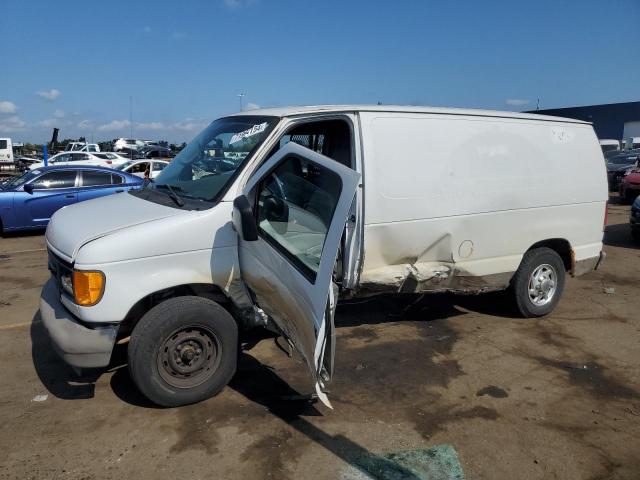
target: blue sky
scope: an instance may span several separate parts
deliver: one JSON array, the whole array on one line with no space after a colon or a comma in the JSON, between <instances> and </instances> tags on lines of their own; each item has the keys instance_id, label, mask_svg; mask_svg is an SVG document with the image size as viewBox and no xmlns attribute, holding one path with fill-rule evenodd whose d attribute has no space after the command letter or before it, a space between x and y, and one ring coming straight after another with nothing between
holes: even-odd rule
<instances>
[{"instance_id":1,"label":"blue sky","mask_svg":"<svg viewBox=\"0 0 640 480\"><path fill-rule=\"evenodd\" d=\"M542 108L640 100L640 0L539 0L397 1L302 0L116 1L90 2L83 1L3 0L0 18L0 58L4 63L0 80L0 134L18 140L40 142L50 139L52 126L59 126L61 137L93 136L96 141L129 135L129 97L133 97L134 135L140 137L186 142L212 119L239 110L239 93L244 93L245 107L332 103L370 103L431 105L515 110L534 109L538 98Z\"/></svg>"}]
</instances>

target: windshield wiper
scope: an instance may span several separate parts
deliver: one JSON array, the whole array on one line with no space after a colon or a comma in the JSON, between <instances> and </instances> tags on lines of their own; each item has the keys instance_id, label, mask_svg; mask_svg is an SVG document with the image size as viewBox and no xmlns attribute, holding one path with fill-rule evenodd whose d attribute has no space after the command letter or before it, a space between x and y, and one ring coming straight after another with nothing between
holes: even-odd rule
<instances>
[{"instance_id":1,"label":"windshield wiper","mask_svg":"<svg viewBox=\"0 0 640 480\"><path fill-rule=\"evenodd\" d=\"M158 188L165 188L165 186L168 190L167 195L170 196L179 207L183 207L184 203L179 197L176 193L173 187L169 184L156 184L155 186ZM179 190L180 190L180 187L174 187Z\"/></svg>"}]
</instances>

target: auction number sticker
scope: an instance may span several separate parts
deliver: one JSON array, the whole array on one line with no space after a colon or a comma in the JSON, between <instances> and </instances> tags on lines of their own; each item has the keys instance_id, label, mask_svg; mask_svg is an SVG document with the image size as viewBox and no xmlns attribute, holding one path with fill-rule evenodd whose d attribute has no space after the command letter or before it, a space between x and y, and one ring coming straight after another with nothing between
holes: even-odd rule
<instances>
[{"instance_id":1,"label":"auction number sticker","mask_svg":"<svg viewBox=\"0 0 640 480\"><path fill-rule=\"evenodd\" d=\"M255 125L247 130L234 134L230 140L229 144L233 144L238 142L244 139L260 133L264 131L267 127L267 122L263 122L265 123Z\"/></svg>"}]
</instances>

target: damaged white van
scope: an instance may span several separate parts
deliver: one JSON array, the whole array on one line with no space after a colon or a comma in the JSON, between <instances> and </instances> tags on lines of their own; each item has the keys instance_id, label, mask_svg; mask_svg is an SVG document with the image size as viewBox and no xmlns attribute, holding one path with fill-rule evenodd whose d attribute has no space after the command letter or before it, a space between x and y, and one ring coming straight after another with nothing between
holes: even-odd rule
<instances>
[{"instance_id":1,"label":"damaged white van","mask_svg":"<svg viewBox=\"0 0 640 480\"><path fill-rule=\"evenodd\" d=\"M78 368L107 366L115 342L129 337L128 362L131 376L143 394L158 405L173 406L196 402L218 393L234 375L242 334L253 327L267 327L286 337L305 359L319 398L327 404L326 388L332 377L335 342L333 317L337 299L385 293L445 291L476 293L510 288L520 314L532 318L550 313L561 297L567 274L578 275L597 268L602 258L603 223L608 199L605 163L592 125L574 120L506 112L387 106L324 106L255 110L215 120L186 147L145 190L118 194L65 207L54 215L45 233L52 275L41 295L41 315L55 348L66 362Z\"/></svg>"}]
</instances>

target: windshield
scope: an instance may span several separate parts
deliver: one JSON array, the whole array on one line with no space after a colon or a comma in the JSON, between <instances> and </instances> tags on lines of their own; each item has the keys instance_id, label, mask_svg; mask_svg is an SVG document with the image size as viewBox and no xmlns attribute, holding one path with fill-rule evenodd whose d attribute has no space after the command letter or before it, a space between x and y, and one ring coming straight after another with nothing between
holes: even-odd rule
<instances>
[{"instance_id":1,"label":"windshield","mask_svg":"<svg viewBox=\"0 0 640 480\"><path fill-rule=\"evenodd\" d=\"M213 202L235 176L240 167L265 139L278 121L277 117L255 116L238 116L224 118L214 121L182 150L155 180L153 189L170 185L177 195L188 198Z\"/></svg>"},{"instance_id":2,"label":"windshield","mask_svg":"<svg viewBox=\"0 0 640 480\"><path fill-rule=\"evenodd\" d=\"M38 170L33 170L24 173L21 175L10 179L1 184L3 189L14 189L19 187L23 185L36 177L42 173Z\"/></svg>"}]
</instances>

